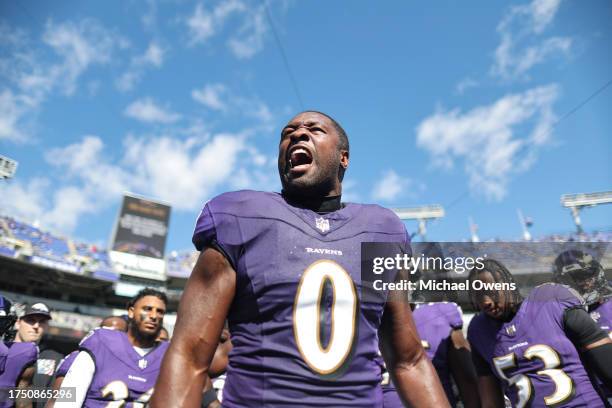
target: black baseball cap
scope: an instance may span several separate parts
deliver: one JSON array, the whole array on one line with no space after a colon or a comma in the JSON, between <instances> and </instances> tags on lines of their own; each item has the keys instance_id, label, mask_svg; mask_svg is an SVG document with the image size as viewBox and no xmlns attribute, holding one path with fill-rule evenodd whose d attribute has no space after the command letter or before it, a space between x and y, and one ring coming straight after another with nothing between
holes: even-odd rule
<instances>
[{"instance_id":1,"label":"black baseball cap","mask_svg":"<svg viewBox=\"0 0 612 408\"><path fill-rule=\"evenodd\" d=\"M46 317L49 319L53 318L51 316L49 307L45 304L41 302L30 305L27 305L24 314L19 318L21 318L32 315L41 315Z\"/></svg>"}]
</instances>

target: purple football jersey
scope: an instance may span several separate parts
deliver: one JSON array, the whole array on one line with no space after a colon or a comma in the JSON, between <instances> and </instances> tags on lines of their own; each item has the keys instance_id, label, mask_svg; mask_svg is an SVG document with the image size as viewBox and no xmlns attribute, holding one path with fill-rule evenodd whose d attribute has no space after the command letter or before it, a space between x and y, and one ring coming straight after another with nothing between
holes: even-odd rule
<instances>
[{"instance_id":1,"label":"purple football jersey","mask_svg":"<svg viewBox=\"0 0 612 408\"><path fill-rule=\"evenodd\" d=\"M9 349L3 341L0 341L0 376L4 371L5 365L7 357L9 353Z\"/></svg>"},{"instance_id":2,"label":"purple football jersey","mask_svg":"<svg viewBox=\"0 0 612 408\"><path fill-rule=\"evenodd\" d=\"M55 376L58 377L65 377L70 367L76 358L76 357L80 351L81 350L75 350L62 359L58 365L55 372Z\"/></svg>"},{"instance_id":3,"label":"purple football jersey","mask_svg":"<svg viewBox=\"0 0 612 408\"><path fill-rule=\"evenodd\" d=\"M600 328L610 335L612 339L612 300L607 300L607 301L599 305L590 312L591 317L597 322Z\"/></svg>"},{"instance_id":4,"label":"purple football jersey","mask_svg":"<svg viewBox=\"0 0 612 408\"><path fill-rule=\"evenodd\" d=\"M280 194L249 191L239 191L218 196L205 205L197 221L192 241L198 250L214 244L223 251L236 272L236 292L228 317L233 346L230 356L223 396L223 407L292 407L299 404L315 407L373 407L382 405L381 370L378 360L378 331L385 302L368 301L361 296L367 285L361 281L361 242L393 242L406 249L409 237L402 222L390 211L374 205L347 204L342 209L323 215L288 205Z\"/></svg>"},{"instance_id":5,"label":"purple football jersey","mask_svg":"<svg viewBox=\"0 0 612 408\"><path fill-rule=\"evenodd\" d=\"M607 300L607 301L599 305L590 312L591 317L592 317L602 330L604 330L612 339L612 300ZM612 389L605 386L598 378L596 381L602 392L608 400L612 403Z\"/></svg>"},{"instance_id":6,"label":"purple football jersey","mask_svg":"<svg viewBox=\"0 0 612 408\"><path fill-rule=\"evenodd\" d=\"M394 386L389 384L385 385L383 384L382 388L383 392L383 408L403 408L405 407L400 398Z\"/></svg>"},{"instance_id":7,"label":"purple football jersey","mask_svg":"<svg viewBox=\"0 0 612 408\"><path fill-rule=\"evenodd\" d=\"M134 349L125 332L104 328L99 328L94 330L80 342L80 348L90 354L95 363L95 374L86 396L84 407L107 407L110 401L124 402L126 407L143 407L150 398L159 373L160 367L164 354L168 347L169 342L158 342L155 348L144 356L140 356Z\"/></svg>"},{"instance_id":8,"label":"purple football jersey","mask_svg":"<svg viewBox=\"0 0 612 408\"><path fill-rule=\"evenodd\" d=\"M450 335L453 330L461 329L463 325L462 312L458 305L452 302L437 302L433 303L418 304L413 312L413 316L417 330L428 357L432 362L438 374L450 404L454 407L456 404L448 363L448 351L451 340Z\"/></svg>"},{"instance_id":9,"label":"purple football jersey","mask_svg":"<svg viewBox=\"0 0 612 408\"><path fill-rule=\"evenodd\" d=\"M35 363L38 356L38 348L35 343L29 342L20 343L10 342L5 344L8 349L8 353L5 365L4 370L0 375L0 388L17 387L19 379L25 368ZM15 402L9 401L0 401L0 408L13 407Z\"/></svg>"},{"instance_id":10,"label":"purple football jersey","mask_svg":"<svg viewBox=\"0 0 612 408\"><path fill-rule=\"evenodd\" d=\"M576 348L564 333L564 311L569 308L585 307L582 300L574 291L563 285L548 283L536 287L522 303L513 319L506 323L491 318L481 312L473 318L468 329L468 339L472 347L472 352L477 352L489 364L494 375L500 379L505 394L512 402L513 406L547 407L553 405L557 407L604 407L604 403L595 390L583 366Z\"/></svg>"},{"instance_id":11,"label":"purple football jersey","mask_svg":"<svg viewBox=\"0 0 612 408\"><path fill-rule=\"evenodd\" d=\"M398 394L394 384L387 369L382 356L379 356L380 363L382 372L382 378L381 385L383 393L383 401L382 408L403 408L404 406Z\"/></svg>"}]
</instances>

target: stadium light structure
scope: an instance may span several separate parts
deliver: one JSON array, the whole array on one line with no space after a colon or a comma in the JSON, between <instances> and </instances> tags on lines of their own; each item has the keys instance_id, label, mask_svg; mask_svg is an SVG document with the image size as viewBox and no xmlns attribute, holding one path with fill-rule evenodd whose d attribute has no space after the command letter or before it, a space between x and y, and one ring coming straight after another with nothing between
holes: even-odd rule
<instances>
[{"instance_id":1,"label":"stadium light structure","mask_svg":"<svg viewBox=\"0 0 612 408\"><path fill-rule=\"evenodd\" d=\"M469 227L470 231L471 241L475 243L480 241L479 237L477 233L478 229L478 225L474 223L474 222L471 216L468 219Z\"/></svg>"},{"instance_id":2,"label":"stadium light structure","mask_svg":"<svg viewBox=\"0 0 612 408\"><path fill-rule=\"evenodd\" d=\"M445 213L443 207L439 205L428 205L426 206L407 208L395 208L391 210L402 220L417 220L419 224L417 233L421 236L422 240L426 241L426 223L428 221L444 217Z\"/></svg>"},{"instance_id":3,"label":"stadium light structure","mask_svg":"<svg viewBox=\"0 0 612 408\"><path fill-rule=\"evenodd\" d=\"M612 191L605 191L605 192L570 194L565 194L561 196L561 202L562 206L570 209L572 214L573 219L577 229L577 233L582 233L583 229L581 224L580 211L584 208L604 204L608 204L612 203Z\"/></svg>"},{"instance_id":4,"label":"stadium light structure","mask_svg":"<svg viewBox=\"0 0 612 408\"><path fill-rule=\"evenodd\" d=\"M524 217L522 211L519 209L517 209L517 214L519 221L520 222L523 234L523 239L526 241L531 241L532 239L531 232L530 234L529 228L530 228L532 224L530 220Z\"/></svg>"},{"instance_id":5,"label":"stadium light structure","mask_svg":"<svg viewBox=\"0 0 612 408\"><path fill-rule=\"evenodd\" d=\"M13 177L16 171L18 164L18 162L5 156L0 155L0 179L9 179Z\"/></svg>"}]
</instances>

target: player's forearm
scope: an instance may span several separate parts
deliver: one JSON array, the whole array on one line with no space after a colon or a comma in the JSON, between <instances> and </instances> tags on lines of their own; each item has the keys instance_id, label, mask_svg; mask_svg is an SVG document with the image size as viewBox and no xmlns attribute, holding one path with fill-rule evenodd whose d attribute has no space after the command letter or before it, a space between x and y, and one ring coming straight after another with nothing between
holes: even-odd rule
<instances>
[{"instance_id":1,"label":"player's forearm","mask_svg":"<svg viewBox=\"0 0 612 408\"><path fill-rule=\"evenodd\" d=\"M196 364L192 354L171 346L164 359L163 368L157 381L154 394L150 402L150 408L160 407L200 408L202 394L206 379L206 372L209 366Z\"/></svg>"},{"instance_id":2,"label":"player's forearm","mask_svg":"<svg viewBox=\"0 0 612 408\"><path fill-rule=\"evenodd\" d=\"M448 350L448 363L452 377L457 385L461 398L465 408L480 408L481 404L478 389L478 384L476 372L472 363L472 358L468 343L461 334L454 336L455 332L453 332L451 345ZM455 341L458 337L459 341Z\"/></svg>"},{"instance_id":3,"label":"player's forearm","mask_svg":"<svg viewBox=\"0 0 612 408\"><path fill-rule=\"evenodd\" d=\"M401 398L408 402L412 408L437 408L450 407L442 386L431 362L423 354L413 361L398 362L391 373L394 378L394 383Z\"/></svg>"},{"instance_id":4,"label":"player's forearm","mask_svg":"<svg viewBox=\"0 0 612 408\"><path fill-rule=\"evenodd\" d=\"M206 376L210 368L211 361L219 340L226 316L233 298L235 289L235 273L223 255L214 249L206 249L201 254L188 281L180 302L174 336L163 362L150 405L152 407L199 407Z\"/></svg>"}]
</instances>

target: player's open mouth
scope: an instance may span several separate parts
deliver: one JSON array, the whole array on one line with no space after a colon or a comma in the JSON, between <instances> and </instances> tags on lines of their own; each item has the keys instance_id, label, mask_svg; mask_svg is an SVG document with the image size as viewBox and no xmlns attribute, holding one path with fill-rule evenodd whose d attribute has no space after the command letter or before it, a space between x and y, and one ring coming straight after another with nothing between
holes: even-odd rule
<instances>
[{"instance_id":1,"label":"player's open mouth","mask_svg":"<svg viewBox=\"0 0 612 408\"><path fill-rule=\"evenodd\" d=\"M312 154L309 149L301 145L295 145L289 149L288 155L289 157L288 163L291 172L305 172L313 162Z\"/></svg>"}]
</instances>

